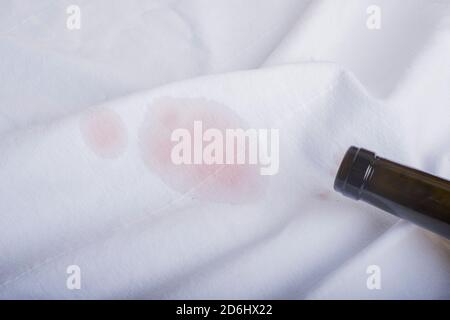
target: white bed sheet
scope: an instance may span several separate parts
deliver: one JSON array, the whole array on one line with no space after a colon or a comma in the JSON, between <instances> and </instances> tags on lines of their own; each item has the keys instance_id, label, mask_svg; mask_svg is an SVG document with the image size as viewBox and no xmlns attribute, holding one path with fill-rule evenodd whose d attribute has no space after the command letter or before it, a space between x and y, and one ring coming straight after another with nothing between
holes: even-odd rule
<instances>
[{"instance_id":1,"label":"white bed sheet","mask_svg":"<svg viewBox=\"0 0 450 320\"><path fill-rule=\"evenodd\" d=\"M354 298L450 298L450 242L365 204L346 199L332 190L333 179L342 154L352 144L371 149L384 156L448 178L450 174L450 2L442 0L314 1L282 0L76 1L81 10L81 30L71 31L66 28L67 10L72 1L0 1L0 298L59 298L68 299L103 298L285 298L293 299ZM280 128L280 169L277 175L264 177L251 175L227 185L218 175L200 186L183 176L154 165L148 146L163 128L158 117L167 105L188 118L194 109L215 122L214 112L252 128ZM381 30L368 30L366 8L375 3L382 9ZM366 269L372 264L381 267L382 289L368 290ZM80 266L82 289L69 291L66 285L69 265ZM93 122L100 131L88 131Z\"/></svg>"}]
</instances>

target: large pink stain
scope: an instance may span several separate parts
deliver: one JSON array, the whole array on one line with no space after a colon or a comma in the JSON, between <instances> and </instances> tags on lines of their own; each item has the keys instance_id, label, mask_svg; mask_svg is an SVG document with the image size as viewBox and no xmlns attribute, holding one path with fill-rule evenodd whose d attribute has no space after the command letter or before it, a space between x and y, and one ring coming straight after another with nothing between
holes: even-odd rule
<instances>
[{"instance_id":1,"label":"large pink stain","mask_svg":"<svg viewBox=\"0 0 450 320\"><path fill-rule=\"evenodd\" d=\"M147 166L162 179L164 183L182 194L193 198L218 202L234 203L238 204L252 202L256 200L262 195L267 176L260 176L259 165L241 164L173 164L171 157L171 151L176 142L171 142L171 134L176 129L187 129L191 135L191 141L193 146L193 127L194 121L202 121L203 131L212 128L219 129L224 135L226 129L246 128L246 123L227 107L216 102L200 98L167 98L159 98L149 106L140 133L140 145L143 158Z\"/></svg>"}]
</instances>

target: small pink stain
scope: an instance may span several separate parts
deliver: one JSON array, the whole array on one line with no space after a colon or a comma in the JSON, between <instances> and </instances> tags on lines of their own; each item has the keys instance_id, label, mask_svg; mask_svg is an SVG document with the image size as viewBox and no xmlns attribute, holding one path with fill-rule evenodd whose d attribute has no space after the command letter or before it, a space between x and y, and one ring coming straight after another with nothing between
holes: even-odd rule
<instances>
[{"instance_id":1,"label":"small pink stain","mask_svg":"<svg viewBox=\"0 0 450 320\"><path fill-rule=\"evenodd\" d=\"M124 124L122 120L118 114L112 110L102 109L90 113L81 119L80 129L85 142L96 155L103 158L116 158L124 152L127 142L127 136Z\"/></svg>"},{"instance_id":2,"label":"small pink stain","mask_svg":"<svg viewBox=\"0 0 450 320\"><path fill-rule=\"evenodd\" d=\"M216 102L200 98L167 98L159 99L149 106L143 125L140 131L140 145L143 159L148 167L161 178L164 183L183 194L187 193L190 197L200 199L218 202L237 203L244 203L256 200L262 193L266 177L260 175L259 166L252 164L227 164L174 164L171 158L171 151L176 142L171 141L171 135L174 130L182 128L189 131L193 142L193 127L194 121L202 121L204 131L210 128L218 129L225 134L225 129L232 129L241 128L245 130L246 123L227 107Z\"/></svg>"},{"instance_id":3,"label":"small pink stain","mask_svg":"<svg viewBox=\"0 0 450 320\"><path fill-rule=\"evenodd\" d=\"M317 194L318 199L323 201L327 201L330 200L331 196L331 193L328 191L323 191L325 192L321 192Z\"/></svg>"}]
</instances>

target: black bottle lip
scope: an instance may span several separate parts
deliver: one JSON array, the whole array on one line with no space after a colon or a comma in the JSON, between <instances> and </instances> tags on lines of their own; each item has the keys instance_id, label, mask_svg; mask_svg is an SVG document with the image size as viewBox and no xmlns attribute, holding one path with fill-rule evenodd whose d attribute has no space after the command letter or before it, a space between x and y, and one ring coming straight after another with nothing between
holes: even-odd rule
<instances>
[{"instance_id":1,"label":"black bottle lip","mask_svg":"<svg viewBox=\"0 0 450 320\"><path fill-rule=\"evenodd\" d=\"M357 200L360 199L361 195L366 183L370 178L373 172L373 164L376 159L375 153L364 149L351 146L347 151L341 163L334 182L334 189L349 197Z\"/></svg>"}]
</instances>

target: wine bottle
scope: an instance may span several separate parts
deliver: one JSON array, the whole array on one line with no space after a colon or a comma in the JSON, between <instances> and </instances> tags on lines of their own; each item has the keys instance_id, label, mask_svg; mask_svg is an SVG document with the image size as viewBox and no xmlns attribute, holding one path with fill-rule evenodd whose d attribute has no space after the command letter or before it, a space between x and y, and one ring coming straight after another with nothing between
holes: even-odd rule
<instances>
[{"instance_id":1,"label":"wine bottle","mask_svg":"<svg viewBox=\"0 0 450 320\"><path fill-rule=\"evenodd\" d=\"M450 239L450 181L438 177L391 161L380 157L370 151L352 146L348 150L343 159L335 179L334 189L348 197L366 202L390 213L398 217L412 222L420 226Z\"/></svg>"}]
</instances>

